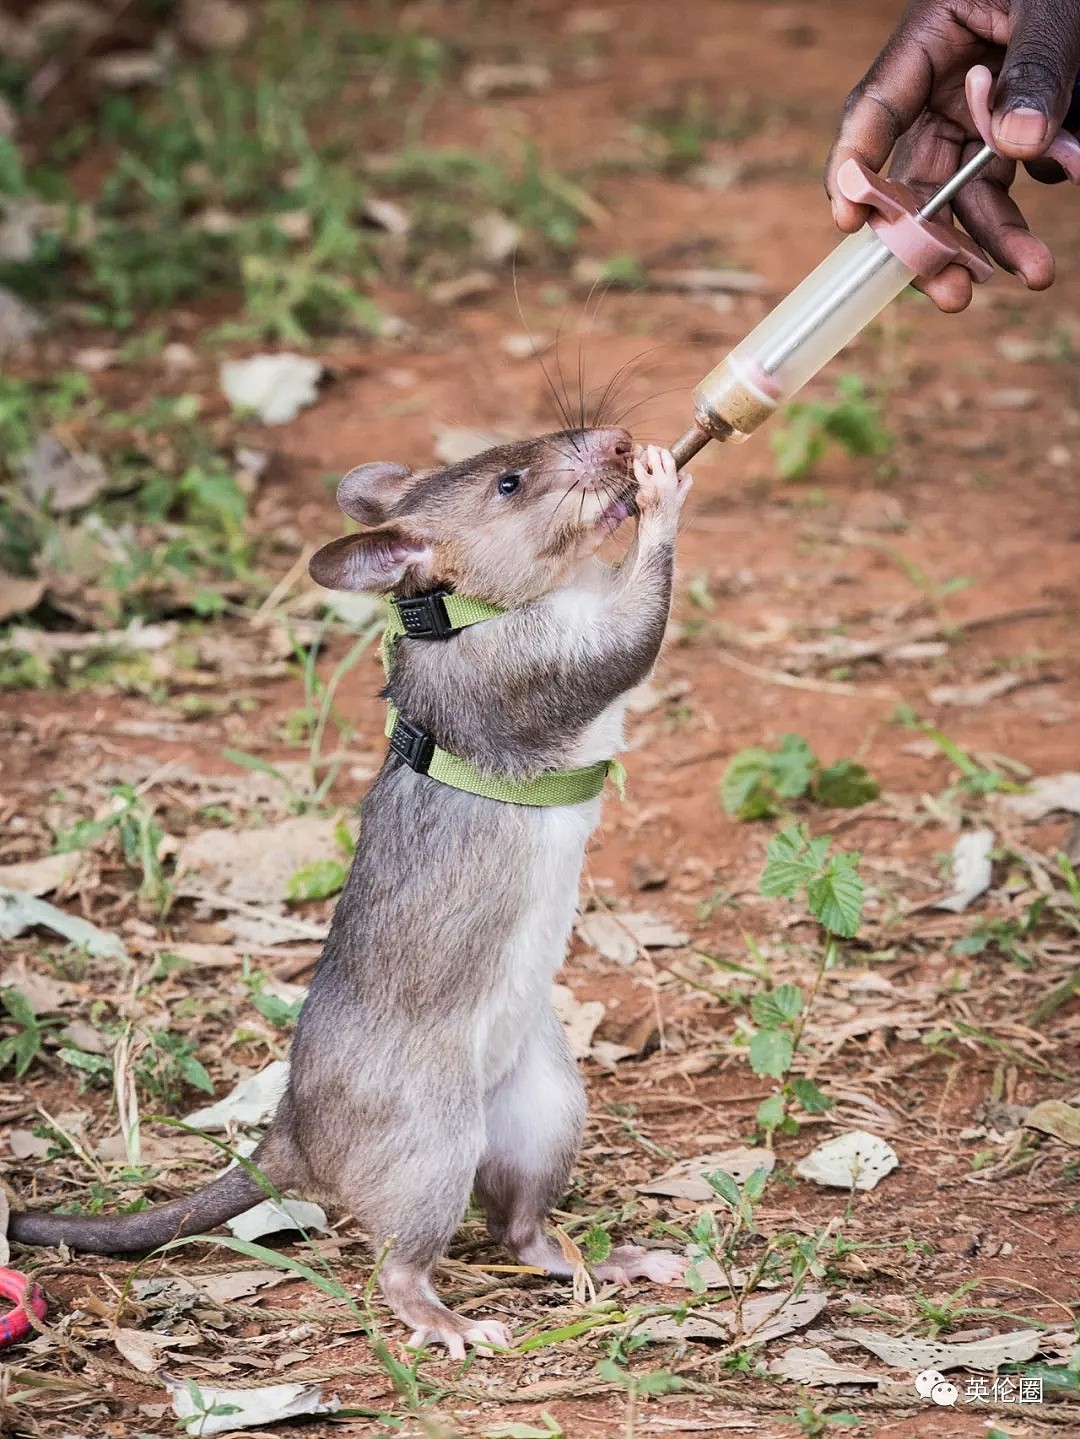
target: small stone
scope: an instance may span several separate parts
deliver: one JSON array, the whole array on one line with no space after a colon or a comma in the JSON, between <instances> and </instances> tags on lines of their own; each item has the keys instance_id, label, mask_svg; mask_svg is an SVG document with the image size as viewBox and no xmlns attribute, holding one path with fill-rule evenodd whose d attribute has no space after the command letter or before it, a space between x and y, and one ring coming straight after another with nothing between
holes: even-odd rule
<instances>
[{"instance_id":1,"label":"small stone","mask_svg":"<svg viewBox=\"0 0 1080 1439\"><path fill-rule=\"evenodd\" d=\"M90 373L98 373L113 367L118 362L119 354L117 349L105 347L87 347L76 352L72 358L73 364L78 368Z\"/></svg>"},{"instance_id":2,"label":"small stone","mask_svg":"<svg viewBox=\"0 0 1080 1439\"><path fill-rule=\"evenodd\" d=\"M197 355L190 345L179 342L174 342L165 346L161 354L162 362L166 370L174 373L185 372L194 369L197 363Z\"/></svg>"},{"instance_id":3,"label":"small stone","mask_svg":"<svg viewBox=\"0 0 1080 1439\"><path fill-rule=\"evenodd\" d=\"M551 341L550 337L543 334L531 335L527 333L514 333L504 337L500 343L500 347L511 359L522 360L531 359L549 348Z\"/></svg>"},{"instance_id":4,"label":"small stone","mask_svg":"<svg viewBox=\"0 0 1080 1439\"><path fill-rule=\"evenodd\" d=\"M0 358L12 354L44 330L44 322L40 315L11 291L0 286Z\"/></svg>"},{"instance_id":5,"label":"small stone","mask_svg":"<svg viewBox=\"0 0 1080 1439\"><path fill-rule=\"evenodd\" d=\"M490 292L495 286L496 282L493 276L485 271L471 271L459 277L432 285L428 293L433 303L442 306L452 306Z\"/></svg>"},{"instance_id":6,"label":"small stone","mask_svg":"<svg viewBox=\"0 0 1080 1439\"><path fill-rule=\"evenodd\" d=\"M537 92L548 88L551 82L551 73L547 66L541 63L517 63L497 64L479 63L471 66L465 73L462 83L466 93L474 100L485 100L493 96Z\"/></svg>"},{"instance_id":7,"label":"small stone","mask_svg":"<svg viewBox=\"0 0 1080 1439\"><path fill-rule=\"evenodd\" d=\"M1039 393L1035 389L1012 387L1007 387L990 392L986 397L986 404L992 409L1020 411L1033 409L1039 402Z\"/></svg>"},{"instance_id":8,"label":"small stone","mask_svg":"<svg viewBox=\"0 0 1080 1439\"><path fill-rule=\"evenodd\" d=\"M228 0L181 0L178 27L181 35L190 45L203 50L234 49L247 39L251 29L251 16L243 7Z\"/></svg>"},{"instance_id":9,"label":"small stone","mask_svg":"<svg viewBox=\"0 0 1080 1439\"><path fill-rule=\"evenodd\" d=\"M93 62L92 71L94 78L108 89L133 89L148 85L162 85L166 79L167 68L157 53L130 51L103 56Z\"/></svg>"},{"instance_id":10,"label":"small stone","mask_svg":"<svg viewBox=\"0 0 1080 1439\"><path fill-rule=\"evenodd\" d=\"M639 857L631 866L629 875L631 886L636 890L640 892L662 889L667 885L669 877L668 872L657 865L647 857Z\"/></svg>"},{"instance_id":11,"label":"small stone","mask_svg":"<svg viewBox=\"0 0 1080 1439\"><path fill-rule=\"evenodd\" d=\"M476 251L480 258L487 263L497 265L505 263L516 251L522 235L521 228L498 211L490 211L479 217L472 223L471 230Z\"/></svg>"}]
</instances>

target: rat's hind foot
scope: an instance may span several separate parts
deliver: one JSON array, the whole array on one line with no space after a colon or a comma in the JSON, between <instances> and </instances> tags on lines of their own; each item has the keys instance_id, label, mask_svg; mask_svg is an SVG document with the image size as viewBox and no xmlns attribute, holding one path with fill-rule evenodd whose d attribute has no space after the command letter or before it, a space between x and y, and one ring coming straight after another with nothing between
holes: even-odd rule
<instances>
[{"instance_id":1,"label":"rat's hind foot","mask_svg":"<svg viewBox=\"0 0 1080 1439\"><path fill-rule=\"evenodd\" d=\"M665 1285L681 1282L689 1266L689 1260L684 1256L664 1250L647 1250L637 1245L620 1245L612 1250L607 1260L586 1266L596 1279L627 1285L637 1279ZM574 1272L574 1264L568 1260L555 1240L538 1227L528 1237L510 1242L517 1258L523 1263L540 1267L553 1276L571 1276Z\"/></svg>"},{"instance_id":2,"label":"rat's hind foot","mask_svg":"<svg viewBox=\"0 0 1080 1439\"><path fill-rule=\"evenodd\" d=\"M613 1249L607 1260L591 1267L591 1272L600 1280L610 1280L620 1284L628 1284L638 1278L662 1285L669 1285L681 1281L689 1265L689 1260L684 1256L661 1250L649 1250L633 1245L623 1245Z\"/></svg>"},{"instance_id":3,"label":"rat's hind foot","mask_svg":"<svg viewBox=\"0 0 1080 1439\"><path fill-rule=\"evenodd\" d=\"M514 1342L507 1326L497 1321L483 1321L455 1313L440 1301L434 1290L429 1269L423 1266L405 1263L391 1255L385 1261L379 1276L380 1287L396 1317L414 1331L409 1342L412 1348L431 1343L444 1344L452 1358L465 1359L466 1344L484 1346L480 1352L490 1353L492 1348L512 1348Z\"/></svg>"},{"instance_id":4,"label":"rat's hind foot","mask_svg":"<svg viewBox=\"0 0 1080 1439\"><path fill-rule=\"evenodd\" d=\"M477 1346L477 1352L482 1355L491 1355L495 1349L513 1349L514 1341L508 1327L501 1322L489 1320L471 1321L448 1310L445 1315L452 1323L439 1322L417 1329L408 1342L409 1348L420 1348L433 1343L445 1344L451 1358L462 1360L466 1357L466 1344Z\"/></svg>"}]
</instances>

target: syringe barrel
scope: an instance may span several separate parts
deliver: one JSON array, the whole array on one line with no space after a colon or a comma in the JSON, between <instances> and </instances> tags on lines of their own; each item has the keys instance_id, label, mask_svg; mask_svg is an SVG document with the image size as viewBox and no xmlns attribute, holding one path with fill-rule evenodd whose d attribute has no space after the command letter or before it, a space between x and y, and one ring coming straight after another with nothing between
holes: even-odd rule
<instances>
[{"instance_id":1,"label":"syringe barrel","mask_svg":"<svg viewBox=\"0 0 1080 1439\"><path fill-rule=\"evenodd\" d=\"M785 299L692 392L698 424L713 432L721 421L732 428L732 440L746 439L781 405L788 401L915 278L915 272L894 256L868 225L845 240Z\"/></svg>"}]
</instances>

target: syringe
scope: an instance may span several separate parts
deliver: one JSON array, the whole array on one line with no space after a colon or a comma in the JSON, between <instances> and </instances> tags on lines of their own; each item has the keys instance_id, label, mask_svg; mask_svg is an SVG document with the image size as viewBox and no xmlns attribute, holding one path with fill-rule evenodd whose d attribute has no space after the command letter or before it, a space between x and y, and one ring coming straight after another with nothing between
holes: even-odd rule
<instances>
[{"instance_id":1,"label":"syringe","mask_svg":"<svg viewBox=\"0 0 1080 1439\"><path fill-rule=\"evenodd\" d=\"M856 160L848 160L836 177L844 197L875 210L869 224L848 237L729 354L694 390L695 423L670 448L680 468L711 440L745 440L814 376L914 279L938 274L948 264L962 264L979 284L993 274L989 260L965 234L933 218L995 157L990 130L991 74L985 67L975 67L967 77L967 99L985 144L921 207L907 185L877 176ZM1080 142L1063 130L1046 154L1060 162L1072 182L1080 184Z\"/></svg>"}]
</instances>

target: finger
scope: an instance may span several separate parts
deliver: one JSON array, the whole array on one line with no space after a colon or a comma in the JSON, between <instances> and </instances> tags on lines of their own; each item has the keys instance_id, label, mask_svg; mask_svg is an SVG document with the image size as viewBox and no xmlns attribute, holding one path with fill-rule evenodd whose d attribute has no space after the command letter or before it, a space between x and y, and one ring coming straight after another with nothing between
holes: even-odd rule
<instances>
[{"instance_id":1,"label":"finger","mask_svg":"<svg viewBox=\"0 0 1080 1439\"><path fill-rule=\"evenodd\" d=\"M1015 170L1015 165L996 162L960 192L955 202L956 213L967 231L998 265L1018 276L1030 290L1044 290L1053 283L1055 268L1052 252L1044 242L1031 233L1021 211L1009 193L1008 187Z\"/></svg>"},{"instance_id":2,"label":"finger","mask_svg":"<svg viewBox=\"0 0 1080 1439\"><path fill-rule=\"evenodd\" d=\"M830 198L836 223L845 231L854 231L869 217L867 207L854 204L841 195L836 185L836 174L845 161L853 157L879 172L900 136L909 128L928 102L933 87L934 65L928 46L933 46L933 36L921 30L917 20L906 17L876 60L846 100L842 120L825 167L825 188Z\"/></svg>"},{"instance_id":3,"label":"finger","mask_svg":"<svg viewBox=\"0 0 1080 1439\"><path fill-rule=\"evenodd\" d=\"M903 179L920 199L927 198L955 173L961 162L966 136L957 124L943 116L928 112L918 119L898 144L889 176ZM917 279L912 284L931 298L935 305L945 313L956 313L967 307L972 297L972 282L968 272L962 265L950 265L935 276ZM945 209L935 217L939 222L951 222L951 212Z\"/></svg>"},{"instance_id":4,"label":"finger","mask_svg":"<svg viewBox=\"0 0 1080 1439\"><path fill-rule=\"evenodd\" d=\"M935 276L915 279L912 283L914 288L927 295L939 310L945 313L957 313L969 306L973 293L973 286L969 272L962 265L949 265Z\"/></svg>"},{"instance_id":5,"label":"finger","mask_svg":"<svg viewBox=\"0 0 1080 1439\"><path fill-rule=\"evenodd\" d=\"M1042 152L1058 131L1069 107L1075 78L1080 62L1080 9L1075 0L1041 0L1038 5L1028 2L1015 5L1016 15L1003 64L995 88L992 127L998 149L1016 159L1030 159Z\"/></svg>"}]
</instances>

